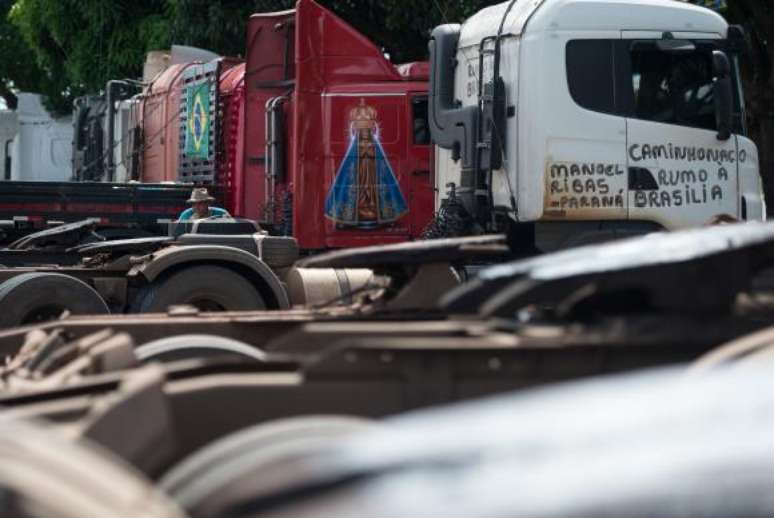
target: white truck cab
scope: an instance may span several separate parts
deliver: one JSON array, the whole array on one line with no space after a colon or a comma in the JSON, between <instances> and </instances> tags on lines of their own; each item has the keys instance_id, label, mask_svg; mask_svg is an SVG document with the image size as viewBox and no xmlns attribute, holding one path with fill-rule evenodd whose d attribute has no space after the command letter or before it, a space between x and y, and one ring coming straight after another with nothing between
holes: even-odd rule
<instances>
[{"instance_id":1,"label":"white truck cab","mask_svg":"<svg viewBox=\"0 0 774 518\"><path fill-rule=\"evenodd\" d=\"M744 35L711 10L672 0L518 0L483 9L460 25L445 25L434 29L431 41L431 131L437 146L437 186L450 185L478 230L497 231L503 224L530 225L539 249L547 250L660 229L674 229L704 225L716 220L764 220L765 209L755 144L747 138L738 62ZM436 198L437 210L449 200L443 187Z\"/></svg>"},{"instance_id":2,"label":"white truck cab","mask_svg":"<svg viewBox=\"0 0 774 518\"><path fill-rule=\"evenodd\" d=\"M43 97L39 94L22 92L18 94L18 105L16 110L17 131L12 144L6 148L12 158L10 165L10 175L3 176L4 180L19 181L62 182L71 180L71 150L73 135L72 120L70 116L54 118L43 105Z\"/></svg>"}]
</instances>

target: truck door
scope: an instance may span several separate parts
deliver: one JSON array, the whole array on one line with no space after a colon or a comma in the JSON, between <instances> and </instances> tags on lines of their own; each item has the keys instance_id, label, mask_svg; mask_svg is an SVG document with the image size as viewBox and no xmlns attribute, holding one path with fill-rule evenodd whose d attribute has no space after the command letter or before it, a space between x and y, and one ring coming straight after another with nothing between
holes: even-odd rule
<instances>
[{"instance_id":1,"label":"truck door","mask_svg":"<svg viewBox=\"0 0 774 518\"><path fill-rule=\"evenodd\" d=\"M619 56L623 84L632 104L627 123L627 152L629 187L629 219L656 222L669 229L704 225L719 216L739 217L738 189L737 138L733 133L728 140L719 140L716 125L712 55L718 35L675 33L665 40L662 32L624 32Z\"/></svg>"},{"instance_id":2,"label":"truck door","mask_svg":"<svg viewBox=\"0 0 774 518\"><path fill-rule=\"evenodd\" d=\"M566 52L566 62L552 60L538 63L525 55L522 65L525 71L537 66L542 72L545 85L540 95L541 105L519 108L532 123L532 127L521 129L521 134L530 136L526 142L533 142L530 132L536 133L542 130L546 140L546 156L544 165L545 192L543 220L568 222L573 221L619 221L627 219L626 138L626 120L618 106L619 100L615 94L616 85L614 51L620 41L619 32L593 34L602 37L590 39L587 33L580 31L566 33L563 38L550 39L548 44L554 53ZM518 186L520 193L533 189L525 176ZM525 99L535 95L532 85L522 90ZM524 194L520 194L520 205L522 209L531 203ZM553 249L553 245L540 244L545 249ZM524 149L535 148L534 144L526 144ZM533 116L536 111L542 114L540 118Z\"/></svg>"}]
</instances>

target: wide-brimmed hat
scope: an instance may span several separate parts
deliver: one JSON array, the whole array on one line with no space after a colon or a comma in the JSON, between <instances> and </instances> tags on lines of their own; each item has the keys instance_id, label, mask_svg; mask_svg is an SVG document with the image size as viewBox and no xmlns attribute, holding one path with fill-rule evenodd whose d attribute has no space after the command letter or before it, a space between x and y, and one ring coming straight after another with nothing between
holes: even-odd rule
<instances>
[{"instance_id":1,"label":"wide-brimmed hat","mask_svg":"<svg viewBox=\"0 0 774 518\"><path fill-rule=\"evenodd\" d=\"M215 199L209 195L207 188L194 188L191 194L191 196L187 201L187 203L192 203L208 201L214 201Z\"/></svg>"}]
</instances>

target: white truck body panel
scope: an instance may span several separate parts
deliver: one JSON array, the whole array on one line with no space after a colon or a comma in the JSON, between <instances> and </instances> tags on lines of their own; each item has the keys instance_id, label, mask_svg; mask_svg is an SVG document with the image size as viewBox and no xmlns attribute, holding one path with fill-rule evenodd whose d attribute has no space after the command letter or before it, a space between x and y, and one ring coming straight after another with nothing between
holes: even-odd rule
<instances>
[{"instance_id":1,"label":"white truck body panel","mask_svg":"<svg viewBox=\"0 0 774 518\"><path fill-rule=\"evenodd\" d=\"M459 65L456 70L455 81L455 97L461 100L463 106L476 106L478 97L479 61L479 48L476 44L466 47L461 47L458 56ZM508 141L505 168L492 172L494 206L510 207L510 195L517 199L518 179L515 173L517 167L508 167L510 157L515 156L515 150L511 145L519 130L517 118L511 118L507 120ZM503 50L516 59L503 60L501 67L501 74L509 85L516 85L507 90L508 105L515 105L518 101L519 40L511 39L503 43ZM460 165L451 160L451 151L440 149L436 157L437 170L436 175L438 185L436 206L440 206L440 199L446 195L445 185L449 183L459 184ZM484 77L492 77L492 59L489 55L484 62ZM492 49L491 43L487 48ZM457 90L457 85L462 86Z\"/></svg>"},{"instance_id":2,"label":"white truck body panel","mask_svg":"<svg viewBox=\"0 0 774 518\"><path fill-rule=\"evenodd\" d=\"M41 95L20 92L17 110L18 122L18 131L12 147L11 181L69 181L72 175L71 168L73 130L71 117L52 118L43 105Z\"/></svg>"},{"instance_id":3,"label":"white truck body panel","mask_svg":"<svg viewBox=\"0 0 774 518\"><path fill-rule=\"evenodd\" d=\"M738 171L739 179L739 190L744 201L741 209L748 220L767 220L767 212L766 203L763 194L763 190L762 179L760 175L758 152L757 148L754 142L748 138L743 136L737 136L737 142L739 157L744 153L746 157L746 161L740 162Z\"/></svg>"}]
</instances>

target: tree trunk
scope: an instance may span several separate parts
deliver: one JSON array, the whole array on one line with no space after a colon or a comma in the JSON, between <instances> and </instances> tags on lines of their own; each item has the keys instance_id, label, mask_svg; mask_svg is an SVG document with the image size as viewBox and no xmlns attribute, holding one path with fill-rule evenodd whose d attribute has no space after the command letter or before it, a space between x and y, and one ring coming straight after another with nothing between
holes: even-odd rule
<instances>
[{"instance_id":1,"label":"tree trunk","mask_svg":"<svg viewBox=\"0 0 774 518\"><path fill-rule=\"evenodd\" d=\"M734 0L728 2L729 6L728 16L731 23L741 23L745 29L750 43L751 53L742 74L747 104L749 135L755 142L759 151L760 171L763 181L766 198L770 204L774 201L774 74L771 69L774 64L774 45L768 44L774 37L774 10L770 5L770 0Z\"/></svg>"},{"instance_id":2,"label":"tree trunk","mask_svg":"<svg viewBox=\"0 0 774 518\"><path fill-rule=\"evenodd\" d=\"M766 198L770 204L774 199L774 161L774 90L765 84L756 83L746 85L748 99L749 125L750 136L755 142L758 148L759 156L760 171L763 181Z\"/></svg>"}]
</instances>

